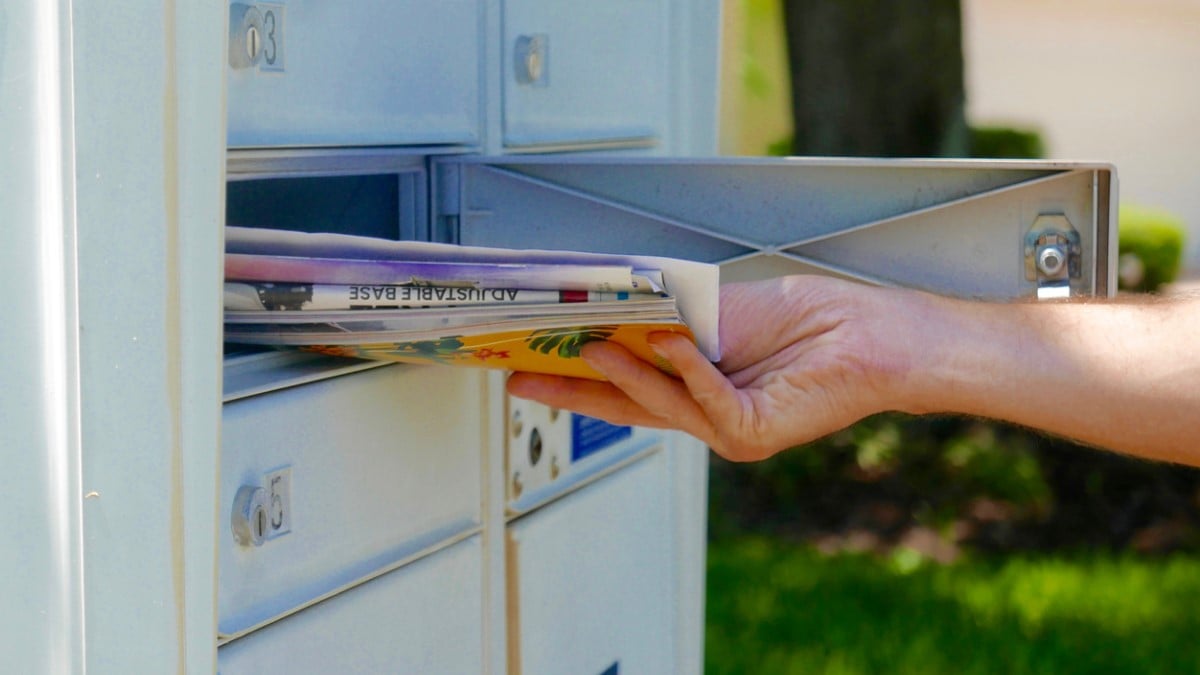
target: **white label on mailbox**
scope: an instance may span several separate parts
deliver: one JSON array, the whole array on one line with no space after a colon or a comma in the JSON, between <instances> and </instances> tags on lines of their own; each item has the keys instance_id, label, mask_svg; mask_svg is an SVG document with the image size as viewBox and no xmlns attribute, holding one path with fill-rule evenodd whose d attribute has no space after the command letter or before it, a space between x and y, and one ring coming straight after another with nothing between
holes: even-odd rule
<instances>
[{"instance_id":1,"label":"white label on mailbox","mask_svg":"<svg viewBox=\"0 0 1200 675\"><path fill-rule=\"evenodd\" d=\"M268 498L268 524L266 536L268 540L288 533L291 528L290 481L291 467L285 467L266 474L264 482Z\"/></svg>"},{"instance_id":2,"label":"white label on mailbox","mask_svg":"<svg viewBox=\"0 0 1200 675\"><path fill-rule=\"evenodd\" d=\"M284 28L285 10L284 5L271 3L258 3L258 7L263 17L262 56L259 65L259 71L276 72L282 73L285 69L284 48Z\"/></svg>"}]
</instances>

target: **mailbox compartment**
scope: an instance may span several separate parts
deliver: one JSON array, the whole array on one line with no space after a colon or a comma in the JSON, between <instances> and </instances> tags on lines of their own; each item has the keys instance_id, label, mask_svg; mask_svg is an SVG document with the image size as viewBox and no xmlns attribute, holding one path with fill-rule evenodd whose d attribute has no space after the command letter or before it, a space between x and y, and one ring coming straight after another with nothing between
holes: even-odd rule
<instances>
[{"instance_id":1,"label":"mailbox compartment","mask_svg":"<svg viewBox=\"0 0 1200 675\"><path fill-rule=\"evenodd\" d=\"M478 535L450 548L403 567L224 646L218 650L218 668L223 675L246 673L476 673L483 672L483 596L482 545Z\"/></svg>"},{"instance_id":2,"label":"mailbox compartment","mask_svg":"<svg viewBox=\"0 0 1200 675\"><path fill-rule=\"evenodd\" d=\"M333 3L316 0L283 0L267 3L231 2L227 87L228 145L232 148L286 146L445 145L473 145L479 143L482 114L481 104L482 8L480 0L439 0L436 6L437 21L427 20L432 7L418 0L357 0Z\"/></svg>"},{"instance_id":3,"label":"mailbox compartment","mask_svg":"<svg viewBox=\"0 0 1200 675\"><path fill-rule=\"evenodd\" d=\"M508 148L598 144L653 145L661 139L666 126L668 86L667 79L668 3L663 0L614 0L594 3L587 0L505 0L503 5L502 76L503 88L503 143Z\"/></svg>"},{"instance_id":4,"label":"mailbox compartment","mask_svg":"<svg viewBox=\"0 0 1200 675\"><path fill-rule=\"evenodd\" d=\"M218 555L218 626L221 636L236 636L475 531L480 524L483 386L480 373L425 366L387 366L350 376L338 377L227 403L223 411ZM263 528L261 541L239 541L235 532L239 516L239 491L258 488L266 513L249 512L250 528Z\"/></svg>"},{"instance_id":5,"label":"mailbox compartment","mask_svg":"<svg viewBox=\"0 0 1200 675\"><path fill-rule=\"evenodd\" d=\"M227 164L226 224L310 232L331 232L400 240L424 240L429 238L428 187L425 156L408 149L363 149L325 150L252 150L230 151ZM229 343L225 345L224 398L229 401L329 377L377 367L381 363L294 352L266 350L260 347Z\"/></svg>"},{"instance_id":6,"label":"mailbox compartment","mask_svg":"<svg viewBox=\"0 0 1200 675\"><path fill-rule=\"evenodd\" d=\"M520 518L508 526L509 673L675 673L674 581L670 497L664 486L670 483L667 457L660 451L557 501Z\"/></svg>"},{"instance_id":7,"label":"mailbox compartment","mask_svg":"<svg viewBox=\"0 0 1200 675\"><path fill-rule=\"evenodd\" d=\"M225 215L227 225L360 235L392 239L426 239L428 235L426 156L408 149L365 149L232 151L228 152Z\"/></svg>"}]
</instances>

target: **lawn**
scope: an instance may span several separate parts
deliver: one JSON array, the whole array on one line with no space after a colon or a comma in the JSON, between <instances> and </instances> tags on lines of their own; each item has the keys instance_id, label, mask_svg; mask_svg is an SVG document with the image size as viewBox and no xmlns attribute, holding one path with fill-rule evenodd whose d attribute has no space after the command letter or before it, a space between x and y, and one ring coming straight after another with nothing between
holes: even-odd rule
<instances>
[{"instance_id":1,"label":"lawn","mask_svg":"<svg viewBox=\"0 0 1200 675\"><path fill-rule=\"evenodd\" d=\"M706 670L707 674L851 673L988 673L1041 673L1063 675L1075 673L1200 673L1200 559L1184 556L1149 558L1103 553L985 558L971 556L951 565L930 564L911 551L902 550L887 557L847 554L827 556L806 545L756 537L715 540L709 547Z\"/></svg>"}]
</instances>

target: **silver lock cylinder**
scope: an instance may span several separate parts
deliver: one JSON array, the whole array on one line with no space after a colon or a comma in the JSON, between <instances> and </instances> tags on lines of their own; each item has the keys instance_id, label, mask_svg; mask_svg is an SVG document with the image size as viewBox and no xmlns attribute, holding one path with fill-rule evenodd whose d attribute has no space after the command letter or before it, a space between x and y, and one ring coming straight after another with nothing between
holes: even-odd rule
<instances>
[{"instance_id":1,"label":"silver lock cylinder","mask_svg":"<svg viewBox=\"0 0 1200 675\"><path fill-rule=\"evenodd\" d=\"M514 48L514 74L518 83L538 87L548 86L548 65L549 40L546 34L520 35L516 41Z\"/></svg>"},{"instance_id":2,"label":"silver lock cylinder","mask_svg":"<svg viewBox=\"0 0 1200 675\"><path fill-rule=\"evenodd\" d=\"M236 494L231 517L231 528L236 541L243 546L261 546L266 539L270 529L269 496L267 490L256 486L241 486Z\"/></svg>"},{"instance_id":3,"label":"silver lock cylinder","mask_svg":"<svg viewBox=\"0 0 1200 675\"><path fill-rule=\"evenodd\" d=\"M232 4L230 10L229 37L228 41L230 66L236 69L251 68L256 66L262 58L264 43L264 22L262 12L256 6L241 4Z\"/></svg>"}]
</instances>

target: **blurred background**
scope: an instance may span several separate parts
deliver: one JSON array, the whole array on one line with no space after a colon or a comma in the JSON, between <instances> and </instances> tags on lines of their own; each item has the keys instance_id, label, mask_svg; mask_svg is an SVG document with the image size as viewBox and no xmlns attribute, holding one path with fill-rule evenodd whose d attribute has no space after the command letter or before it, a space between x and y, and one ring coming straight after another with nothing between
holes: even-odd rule
<instances>
[{"instance_id":1,"label":"blurred background","mask_svg":"<svg viewBox=\"0 0 1200 675\"><path fill-rule=\"evenodd\" d=\"M713 673L1198 673L1200 663L1200 470L1138 461L986 420L885 415L761 463L740 466L712 458L706 667ZM724 0L721 149L726 154L1080 159L1113 162L1120 178L1121 292L1171 294L1200 288L1200 0Z\"/></svg>"}]
</instances>

